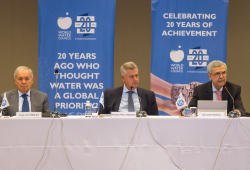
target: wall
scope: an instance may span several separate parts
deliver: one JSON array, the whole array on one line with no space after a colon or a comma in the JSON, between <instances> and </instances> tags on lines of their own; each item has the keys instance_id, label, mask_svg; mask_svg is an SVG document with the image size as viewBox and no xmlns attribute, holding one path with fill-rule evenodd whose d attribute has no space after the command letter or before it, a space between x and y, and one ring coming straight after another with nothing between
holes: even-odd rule
<instances>
[{"instance_id":1,"label":"wall","mask_svg":"<svg viewBox=\"0 0 250 170\"><path fill-rule=\"evenodd\" d=\"M0 75L1 79L0 94L16 87L13 82L13 73L16 67L20 65L25 65L30 67L34 71L35 81L32 88L38 89L38 4L36 0L1 0L0 13L0 58L0 66L1 70ZM127 61L133 61L139 66L140 82L140 87L150 89L150 81L149 77L150 71L151 43L151 0L117 0L116 9L114 60L114 87L122 85L119 69L121 64ZM246 111L250 112L250 100L248 96L250 96L250 91L248 87L250 83L249 72L248 68L250 65L249 53L250 29L250 13L249 9L250 5L250 0L241 0L240 3L236 0L230 0L229 6L228 23L227 55L228 73L227 79L242 86L242 97Z\"/></svg>"}]
</instances>

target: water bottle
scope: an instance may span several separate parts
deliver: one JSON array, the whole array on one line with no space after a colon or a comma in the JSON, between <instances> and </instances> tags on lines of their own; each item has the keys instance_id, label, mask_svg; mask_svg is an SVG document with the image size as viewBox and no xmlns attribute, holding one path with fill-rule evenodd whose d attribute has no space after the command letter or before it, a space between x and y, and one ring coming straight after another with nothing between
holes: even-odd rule
<instances>
[{"instance_id":1,"label":"water bottle","mask_svg":"<svg viewBox=\"0 0 250 170\"><path fill-rule=\"evenodd\" d=\"M85 110L85 117L91 117L92 113L92 111L90 101L86 101Z\"/></svg>"},{"instance_id":2,"label":"water bottle","mask_svg":"<svg viewBox=\"0 0 250 170\"><path fill-rule=\"evenodd\" d=\"M186 118L190 117L190 108L186 107L184 110L184 118Z\"/></svg>"}]
</instances>

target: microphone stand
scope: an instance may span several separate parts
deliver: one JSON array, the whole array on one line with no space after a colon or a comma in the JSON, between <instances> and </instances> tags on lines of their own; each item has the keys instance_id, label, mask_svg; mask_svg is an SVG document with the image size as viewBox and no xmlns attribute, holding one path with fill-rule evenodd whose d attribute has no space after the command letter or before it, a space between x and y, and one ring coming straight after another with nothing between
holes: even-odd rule
<instances>
[{"instance_id":1,"label":"microphone stand","mask_svg":"<svg viewBox=\"0 0 250 170\"><path fill-rule=\"evenodd\" d=\"M57 85L58 74L58 70L55 70L56 78L56 99L54 105L54 111L52 111L50 117L56 118L60 117L57 115L60 114L60 113L56 111L56 107L57 97L57 91L58 83Z\"/></svg>"},{"instance_id":2,"label":"microphone stand","mask_svg":"<svg viewBox=\"0 0 250 170\"><path fill-rule=\"evenodd\" d=\"M224 86L224 87L232 99L233 101L233 111L230 111L228 115L229 118L238 118L239 117L239 113L235 111L234 99L228 90L226 86Z\"/></svg>"},{"instance_id":3,"label":"microphone stand","mask_svg":"<svg viewBox=\"0 0 250 170\"><path fill-rule=\"evenodd\" d=\"M65 117L69 115L66 114L61 114L61 113L57 111L56 107L57 97L57 90L58 86L57 82L58 78L58 70L55 70L56 78L56 99L54 105L54 112L53 110L50 114L50 117L57 118L61 117Z\"/></svg>"},{"instance_id":4,"label":"microphone stand","mask_svg":"<svg viewBox=\"0 0 250 170\"><path fill-rule=\"evenodd\" d=\"M141 99L138 94L139 93L135 93L138 97L140 106L140 110L136 112L136 117L147 117L148 116L146 111L142 111L141 103ZM135 87L131 86L131 90L135 89L133 88Z\"/></svg>"}]
</instances>

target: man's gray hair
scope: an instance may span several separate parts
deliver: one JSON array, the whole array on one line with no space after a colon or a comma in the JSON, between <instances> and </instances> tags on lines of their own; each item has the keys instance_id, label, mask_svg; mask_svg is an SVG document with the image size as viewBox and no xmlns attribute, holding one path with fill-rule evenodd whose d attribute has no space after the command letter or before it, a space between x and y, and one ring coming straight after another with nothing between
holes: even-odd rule
<instances>
[{"instance_id":1,"label":"man's gray hair","mask_svg":"<svg viewBox=\"0 0 250 170\"><path fill-rule=\"evenodd\" d=\"M123 64L120 69L121 73L121 75L126 76L127 72L126 70L128 69L131 70L138 69L137 65L133 62L127 62Z\"/></svg>"},{"instance_id":2,"label":"man's gray hair","mask_svg":"<svg viewBox=\"0 0 250 170\"><path fill-rule=\"evenodd\" d=\"M17 72L21 70L29 70L31 75L31 78L33 78L33 71L28 67L24 66L21 66L17 67L14 73L14 78L16 78Z\"/></svg>"},{"instance_id":3,"label":"man's gray hair","mask_svg":"<svg viewBox=\"0 0 250 170\"><path fill-rule=\"evenodd\" d=\"M210 62L207 67L207 72L210 74L212 74L212 68L216 67L220 67L220 66L224 65L227 71L227 66L224 62L217 60L213 60L215 61Z\"/></svg>"}]
</instances>

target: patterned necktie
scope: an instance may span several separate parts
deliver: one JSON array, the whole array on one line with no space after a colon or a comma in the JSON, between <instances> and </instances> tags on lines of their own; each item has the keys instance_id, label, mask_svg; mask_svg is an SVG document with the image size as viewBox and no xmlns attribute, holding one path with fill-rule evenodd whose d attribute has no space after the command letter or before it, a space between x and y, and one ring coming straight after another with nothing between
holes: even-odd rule
<instances>
[{"instance_id":1,"label":"patterned necktie","mask_svg":"<svg viewBox=\"0 0 250 170\"><path fill-rule=\"evenodd\" d=\"M221 101L222 100L221 95L221 91L216 91L217 96L216 100L219 101Z\"/></svg>"},{"instance_id":2,"label":"patterned necktie","mask_svg":"<svg viewBox=\"0 0 250 170\"><path fill-rule=\"evenodd\" d=\"M128 91L128 112L134 112L134 105L132 97L133 91Z\"/></svg>"},{"instance_id":3,"label":"patterned necktie","mask_svg":"<svg viewBox=\"0 0 250 170\"><path fill-rule=\"evenodd\" d=\"M21 95L24 99L22 107L22 112L29 112L29 104L27 98L28 95L26 94L22 94L24 95Z\"/></svg>"}]
</instances>

